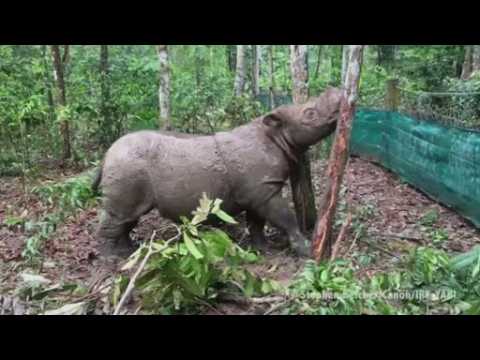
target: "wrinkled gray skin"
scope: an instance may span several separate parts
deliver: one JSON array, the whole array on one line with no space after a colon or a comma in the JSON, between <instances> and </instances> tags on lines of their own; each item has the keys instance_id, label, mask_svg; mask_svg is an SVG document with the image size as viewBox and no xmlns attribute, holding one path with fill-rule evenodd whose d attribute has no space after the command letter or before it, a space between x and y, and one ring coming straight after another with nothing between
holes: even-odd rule
<instances>
[{"instance_id":1,"label":"wrinkled gray skin","mask_svg":"<svg viewBox=\"0 0 480 360\"><path fill-rule=\"evenodd\" d=\"M264 237L264 226L267 221L287 234L290 246L301 256L309 256L310 250L308 241L300 232L295 216L281 195L281 190L289 175L289 164L296 161L299 155L309 147L329 135L335 130L342 94L339 89L329 88L320 97L312 99L303 105L283 106L270 113L234 130L207 136L196 136L166 132L144 131L129 134L116 141L107 152L102 169L94 186L101 185L103 191L105 215L98 228L97 237L111 245L111 250L125 254L125 250L131 250L130 232L136 225L141 216L156 208L163 217L178 221L180 216L189 216L198 205L199 199L204 191L210 199L220 198L224 200L222 207L226 212L234 216L245 210L253 244L262 244Z\"/></svg>"}]
</instances>

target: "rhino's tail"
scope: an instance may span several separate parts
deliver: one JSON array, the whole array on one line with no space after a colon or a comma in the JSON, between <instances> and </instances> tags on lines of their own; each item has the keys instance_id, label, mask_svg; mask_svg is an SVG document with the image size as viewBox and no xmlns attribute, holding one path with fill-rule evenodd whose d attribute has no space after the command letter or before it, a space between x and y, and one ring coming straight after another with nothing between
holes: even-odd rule
<instances>
[{"instance_id":1,"label":"rhino's tail","mask_svg":"<svg viewBox=\"0 0 480 360\"><path fill-rule=\"evenodd\" d=\"M92 186L92 190L95 192L97 192L102 179L102 172L103 166L101 165L97 171L93 180Z\"/></svg>"}]
</instances>

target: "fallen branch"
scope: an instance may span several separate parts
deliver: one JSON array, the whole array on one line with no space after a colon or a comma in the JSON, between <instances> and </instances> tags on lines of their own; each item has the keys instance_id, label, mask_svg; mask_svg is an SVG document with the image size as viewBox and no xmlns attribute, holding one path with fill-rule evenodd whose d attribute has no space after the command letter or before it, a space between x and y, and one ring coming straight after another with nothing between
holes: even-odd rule
<instances>
[{"instance_id":1,"label":"fallen branch","mask_svg":"<svg viewBox=\"0 0 480 360\"><path fill-rule=\"evenodd\" d=\"M289 304L291 300L290 299L286 299L285 301L279 303L272 306L269 310L264 313L264 315L269 315L283 307Z\"/></svg>"},{"instance_id":2,"label":"fallen branch","mask_svg":"<svg viewBox=\"0 0 480 360\"><path fill-rule=\"evenodd\" d=\"M408 236L403 235L399 234L385 233L386 234L378 233L377 233L373 232L375 233L370 233L371 236L392 238L396 238L410 241L418 243L422 243L423 241L423 239L418 237Z\"/></svg>"},{"instance_id":3,"label":"fallen branch","mask_svg":"<svg viewBox=\"0 0 480 360\"><path fill-rule=\"evenodd\" d=\"M133 290L134 286L136 280L143 270L150 257L154 254L162 252L168 248L169 244L175 240L180 237L181 233L177 227L178 234L172 238L165 242L164 246L157 250L152 250L152 244L157 232L154 231L150 239L148 251L146 255L130 280L125 292L121 298L113 314L114 315L118 315L127 298L128 298Z\"/></svg>"},{"instance_id":4,"label":"fallen branch","mask_svg":"<svg viewBox=\"0 0 480 360\"><path fill-rule=\"evenodd\" d=\"M386 249L378 245L372 243L368 241L363 239L359 239L359 241L363 242L369 246L370 246L376 249L389 255L398 259L401 259L401 257Z\"/></svg>"}]
</instances>

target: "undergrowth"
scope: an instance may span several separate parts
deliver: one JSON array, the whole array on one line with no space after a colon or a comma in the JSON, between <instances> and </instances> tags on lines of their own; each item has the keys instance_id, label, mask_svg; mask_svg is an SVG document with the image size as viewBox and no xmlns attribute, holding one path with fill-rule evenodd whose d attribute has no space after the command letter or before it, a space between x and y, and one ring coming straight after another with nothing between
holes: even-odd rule
<instances>
[{"instance_id":1,"label":"undergrowth","mask_svg":"<svg viewBox=\"0 0 480 360\"><path fill-rule=\"evenodd\" d=\"M44 242L56 231L57 227L69 217L96 204L97 200L97 196L91 188L92 180L92 170L80 175L58 182L47 182L32 188L31 193L37 196L47 208L39 218L35 219L28 219L22 215L8 215L4 221L4 225L9 226L23 226L24 230L28 237L25 241L25 246L21 256L29 261L34 261L40 254L41 248Z\"/></svg>"},{"instance_id":2,"label":"undergrowth","mask_svg":"<svg viewBox=\"0 0 480 360\"><path fill-rule=\"evenodd\" d=\"M452 258L440 250L422 247L418 247L410 253L398 270L386 273L380 273L365 279L360 279L355 276L355 269L349 261L339 260L329 263L316 264L312 262L307 263L303 272L292 284L288 290L288 295L291 300L283 312L287 314L332 315L336 314L347 315L374 314L383 315L460 314L480 314L480 247L467 254Z\"/></svg>"},{"instance_id":3,"label":"undergrowth","mask_svg":"<svg viewBox=\"0 0 480 360\"><path fill-rule=\"evenodd\" d=\"M146 312L159 314L192 313L198 312L199 308L213 304L221 294L230 293L235 293L241 296L265 295L280 288L278 284L270 280L260 278L246 269L244 265L255 263L261 259L257 254L243 249L232 241L230 237L220 229L208 227L204 224L211 215L231 224L236 224L235 220L220 209L221 200L210 200L204 195L192 219L182 218L182 224L178 230L182 240L172 245L166 246L166 242L155 240L150 244L145 244L134 253L122 270L126 271L130 270L146 256L151 248L154 254L148 259L140 277L135 282L135 287L141 298L143 307ZM113 304L117 305L121 294L125 289L130 278L126 275L120 275L116 280L116 286L113 292Z\"/></svg>"}]
</instances>

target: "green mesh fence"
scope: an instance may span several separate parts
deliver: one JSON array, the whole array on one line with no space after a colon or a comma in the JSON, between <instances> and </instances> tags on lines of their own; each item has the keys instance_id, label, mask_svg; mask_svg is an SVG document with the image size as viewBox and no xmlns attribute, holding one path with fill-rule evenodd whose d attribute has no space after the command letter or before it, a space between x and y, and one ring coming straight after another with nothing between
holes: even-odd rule
<instances>
[{"instance_id":1,"label":"green mesh fence","mask_svg":"<svg viewBox=\"0 0 480 360\"><path fill-rule=\"evenodd\" d=\"M351 146L352 154L374 161L397 174L408 183L422 191L434 199L450 207L480 227L480 132L447 126L431 121L418 120L414 117L394 112L358 109L353 127Z\"/></svg>"}]
</instances>

